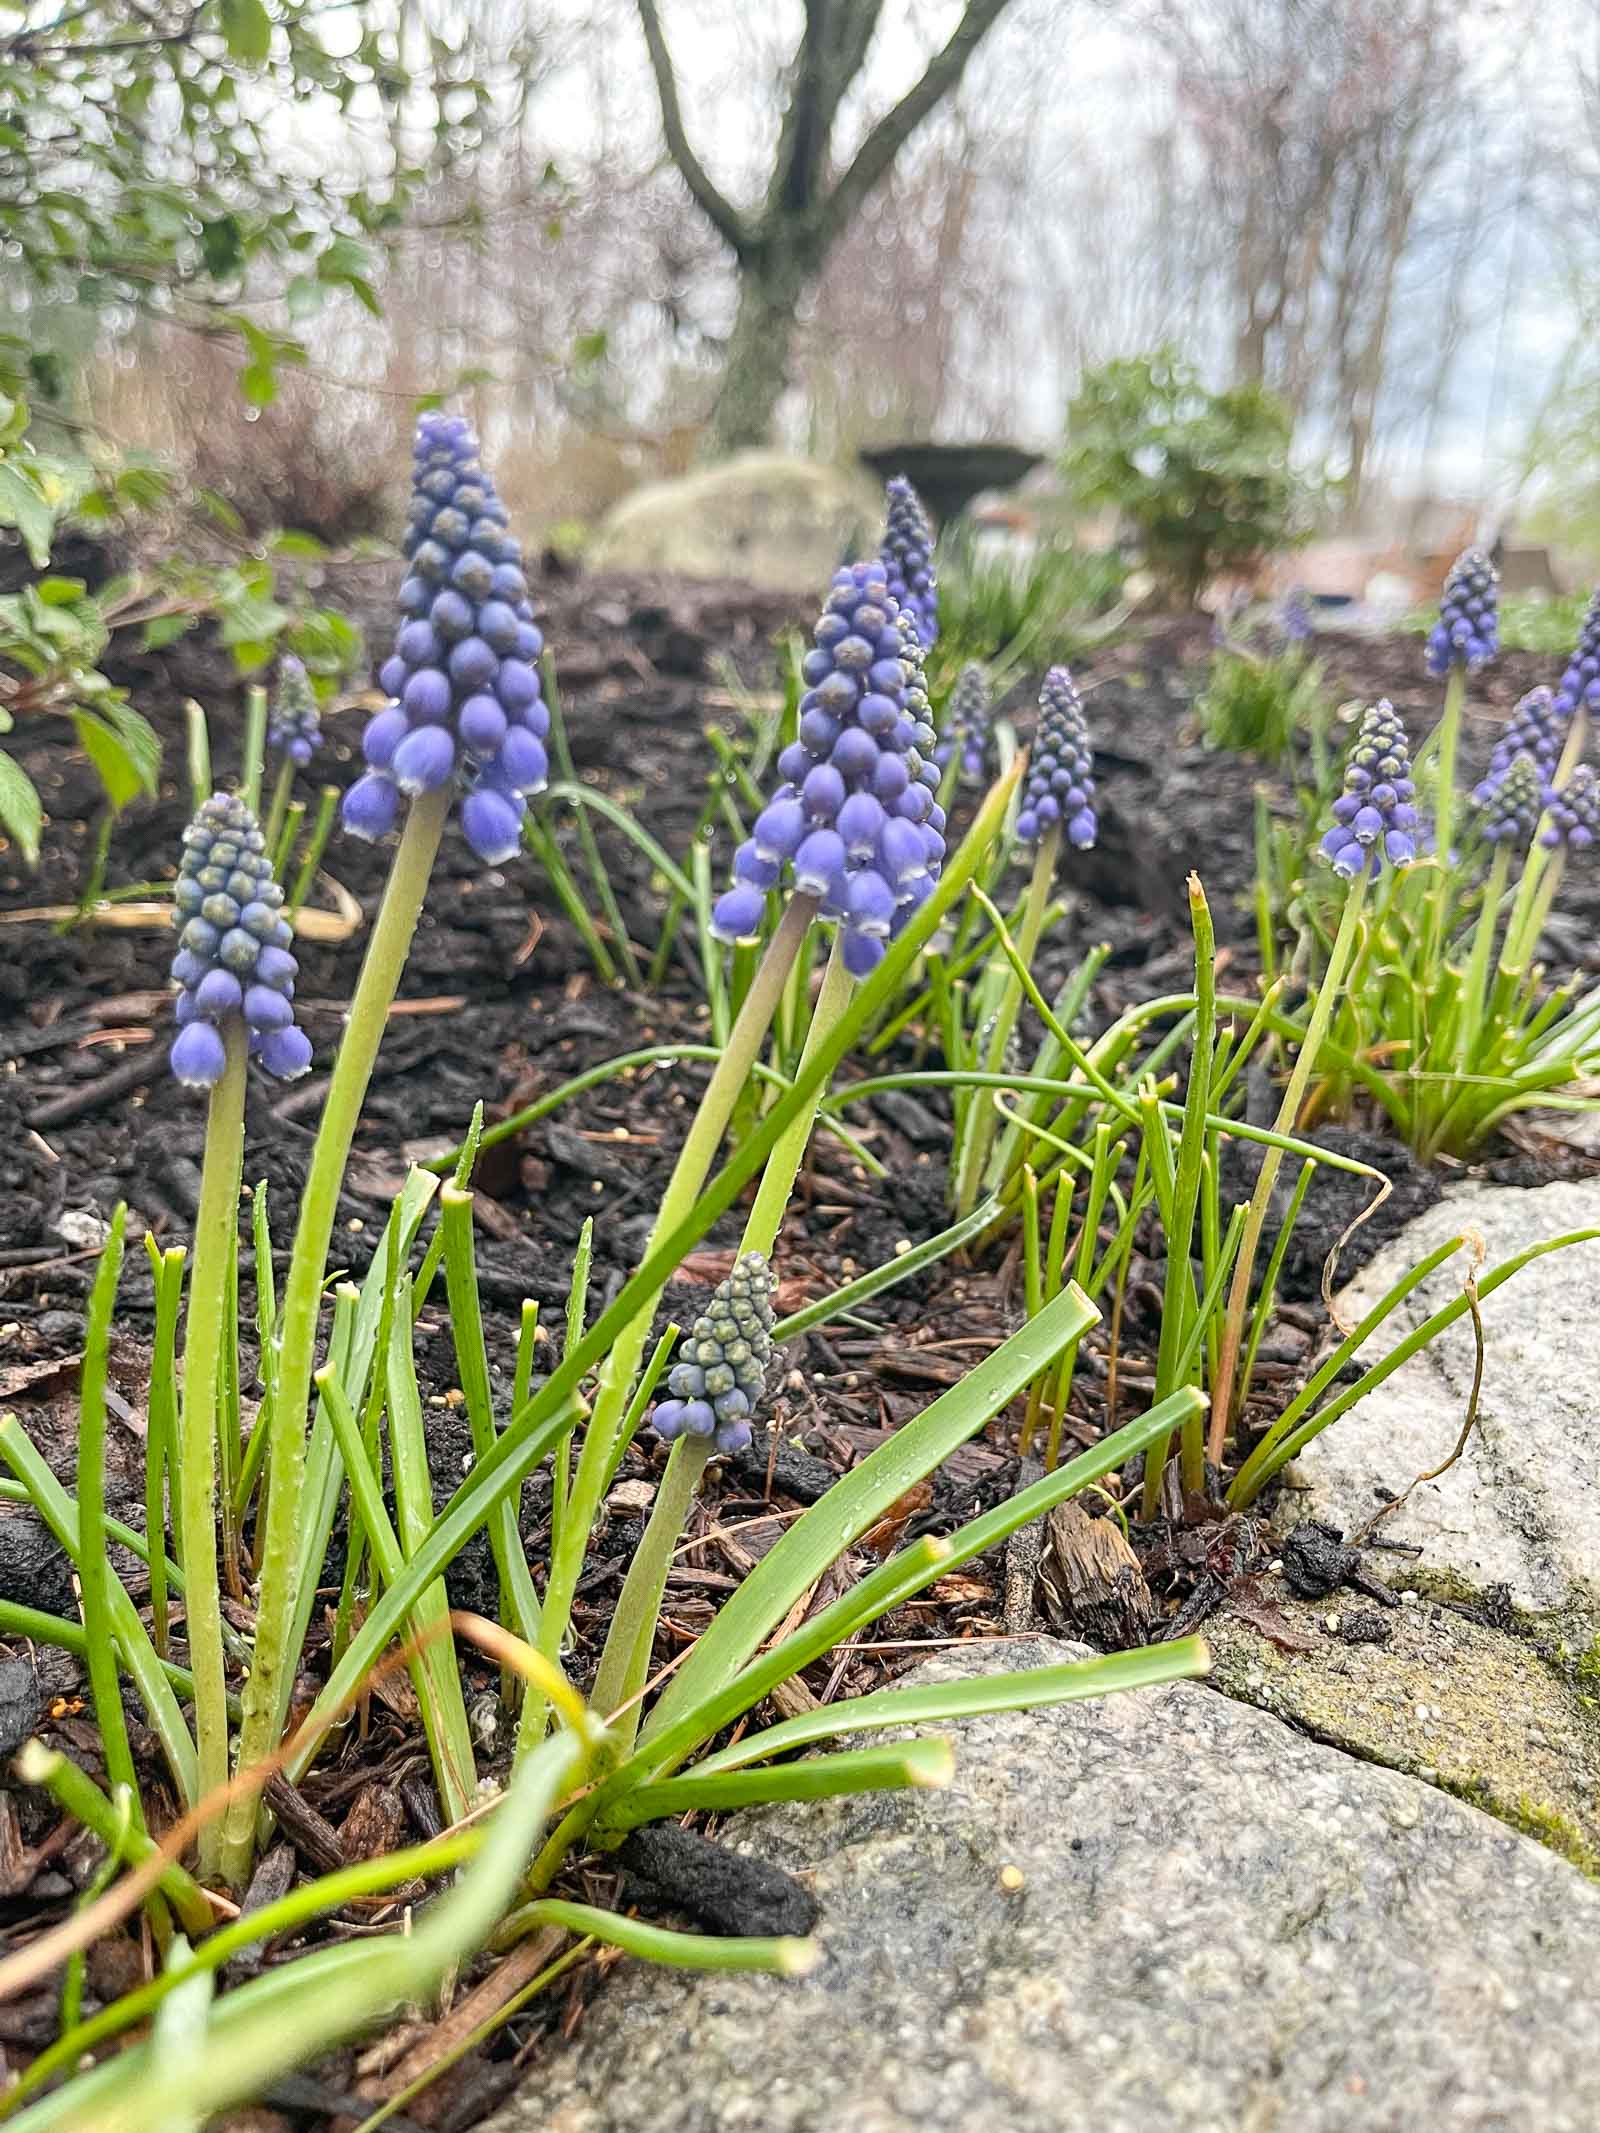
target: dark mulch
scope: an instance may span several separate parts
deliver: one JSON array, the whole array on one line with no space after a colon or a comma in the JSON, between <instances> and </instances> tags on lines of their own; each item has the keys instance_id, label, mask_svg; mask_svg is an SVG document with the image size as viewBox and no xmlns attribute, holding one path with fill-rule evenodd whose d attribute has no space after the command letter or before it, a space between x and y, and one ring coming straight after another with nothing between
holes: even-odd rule
<instances>
[{"instance_id":1,"label":"dark mulch","mask_svg":"<svg viewBox=\"0 0 1600 2133\"><path fill-rule=\"evenodd\" d=\"M163 1073L170 936L157 930L0 922L0 1391L69 1485L75 1468L75 1364L99 1226L119 1197L160 1237L187 1236L198 1196L203 1114ZM601 986L568 919L531 867L485 872L448 836L375 1080L341 1209L336 1252L354 1273L364 1269L408 1160L457 1140L480 1097L492 1122L588 1066L644 1043L704 1039L706 1020L689 955L645 999ZM1103 785L1100 848L1073 866L1076 908L1043 959L1052 974L1096 940L1111 948L1092 1003L1096 1021L1188 982L1185 873L1198 870L1213 902L1227 983L1251 986L1252 763L1206 753L1191 733L1205 625L1153 624L1084 663ZM1020 1278L1008 1257L993 1265L942 1264L886 1294L859 1325L808 1335L774 1402L783 1441L717 1467L669 1584L659 1660L694 1638L803 1505L959 1376L1021 1320ZM718 660L768 689L773 631L804 613L739 585L548 577L539 589L580 775L626 801L668 850L681 852L707 791L706 721L738 726ZM480 1267L492 1356L505 1396L521 1299L537 1296L555 1357L572 1251L586 1217L596 1216L591 1313L609 1300L636 1260L703 1072L686 1066L605 1083L485 1160L479 1179ZM864 1107L855 1120L891 1175L875 1183L833 1142L820 1141L779 1251L785 1310L941 1226L947 1110L938 1096L897 1096ZM368 1732L319 1766L280 1815L287 1876L428 1832L438 1819L412 1704L392 1689L374 1700ZM242 701L220 653L196 639L125 674L168 744L168 781L118 829L113 882L169 878L183 820L181 700L192 693L208 705L219 773L230 770ZM319 1058L307 1083L253 1086L246 1179L269 1178L282 1252L362 941L303 945L301 1003ZM879 1685L931 1641L1006 1627L1004 1563L978 1562L808 1673L803 1693L826 1701ZM76 896L91 847L92 774L54 730L23 755L52 817L40 874L24 876L0 853L0 919ZM93 1866L37 1799L0 1791L0 1932L55 1917ZM1349 1220L1345 1179L1319 1180L1260 1372L1267 1403L1300 1381L1325 1329L1317 1294L1327 1246ZM110 1509L142 1524L141 1432L151 1293L142 1253L129 1253L113 1364ZM870 1545L948 1528L1013 1491L1018 1473L1013 1418L1004 1418L901 1504ZM656 1460L632 1451L578 1597L574 1675L586 1679L639 1533ZM36 1726L96 1768L98 1748L74 1664L43 1650L25 1674L0 1655L0 1730ZM627 1859L629 1901L655 1876L676 1916L699 1912L717 1926L783 1913L782 1891L743 1891L717 1863L638 1844ZM1340 697L1392 696L1419 738L1436 705L1415 640L1329 636L1320 648ZM418 1346L437 1488L448 1494L469 1449L442 1300L424 1312ZM1252 1547L1235 1520L1193 1540L1152 1535L1145 1563L1171 1610L1249 1567ZM25 1513L0 1503L0 1589L9 1599L71 1614L70 1568ZM1355 1151L1395 1174L1394 1200L1350 1245L1349 1270L1439 1189L1382 1135L1362 1134ZM1122 1415L1146 1386L1160 1262L1136 1257L1123 1336ZM466 2128L503 2090L507 2061L471 2057L414 2122ZM1475 689L1468 761L1486 757L1496 722L1549 664L1512 654ZM602 828L607 860L632 937L653 944L660 905L635 850ZM1580 874L1564 892L1551 941L1573 967L1595 967L1595 893ZM347 2054L330 2091L300 2084L275 2099L280 2125L325 2128L362 2077ZM691 1312L726 1266L739 1222L722 1222L668 1302ZM341 838L329 864L370 915L385 856ZM1072 1428L1087 1443L1105 1423L1105 1356L1087 1347ZM355 773L362 711L354 706L332 717L321 773L341 784ZM381 643L391 572L351 572L346 595ZM6 2014L0 2040L25 2055L51 2035L52 2000ZM458 1605L492 1606L487 1550L466 1550L450 1580ZM520 2049L577 2010L559 1995L508 2033ZM544 1561L549 1488L528 1490L530 1561ZM135 1730L158 1822L165 1807L153 1744ZM1550 1174L1548 1159L1519 1153L1509 1174L1526 1183ZM596 1867L585 1886L605 1900L625 1884ZM125 1988L107 1955L90 1997ZM142 1601L138 1563L119 1554L116 1566Z\"/></svg>"}]
</instances>

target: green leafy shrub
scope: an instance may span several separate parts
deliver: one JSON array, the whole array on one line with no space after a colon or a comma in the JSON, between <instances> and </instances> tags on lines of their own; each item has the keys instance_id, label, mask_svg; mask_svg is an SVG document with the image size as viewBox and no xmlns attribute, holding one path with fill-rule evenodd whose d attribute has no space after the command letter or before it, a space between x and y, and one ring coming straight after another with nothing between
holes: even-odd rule
<instances>
[{"instance_id":1,"label":"green leafy shrub","mask_svg":"<svg viewBox=\"0 0 1600 2133\"><path fill-rule=\"evenodd\" d=\"M1257 653L1239 645L1223 645L1214 653L1205 689L1195 705L1203 736L1209 747L1256 755L1269 764L1282 762L1292 751L1297 736L1310 729L1321 707L1322 665L1295 646L1276 653Z\"/></svg>"},{"instance_id":2,"label":"green leafy shrub","mask_svg":"<svg viewBox=\"0 0 1600 2133\"><path fill-rule=\"evenodd\" d=\"M1062 470L1070 490L1082 506L1115 508L1138 535L1148 565L1174 593L1192 605L1209 578L1222 568L1240 568L1303 537L1312 491L1291 464L1292 416L1283 402L1261 385L1247 384L1213 392L1172 348L1145 356L1111 361L1088 372L1068 411Z\"/></svg>"}]
</instances>

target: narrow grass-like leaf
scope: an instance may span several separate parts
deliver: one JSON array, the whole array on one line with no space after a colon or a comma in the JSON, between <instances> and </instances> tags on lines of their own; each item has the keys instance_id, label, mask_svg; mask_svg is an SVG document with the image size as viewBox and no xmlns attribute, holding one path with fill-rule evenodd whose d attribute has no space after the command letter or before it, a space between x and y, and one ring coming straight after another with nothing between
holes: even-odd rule
<instances>
[{"instance_id":1,"label":"narrow grass-like leaf","mask_svg":"<svg viewBox=\"0 0 1600 2133\"><path fill-rule=\"evenodd\" d=\"M162 1660L168 1656L168 1588L164 1540L166 1528L166 1483L175 1470L178 1399L176 1367L176 1340L186 1250L182 1247L160 1248L147 1233L145 1245L152 1269L155 1304L155 1322L147 1406L145 1465L145 1502L153 1644Z\"/></svg>"},{"instance_id":2,"label":"narrow grass-like leaf","mask_svg":"<svg viewBox=\"0 0 1600 2133\"><path fill-rule=\"evenodd\" d=\"M16 1773L23 1784L47 1790L63 1810L101 1840L115 1861L137 1867L159 1849L144 1829L125 1817L87 1773L65 1755L35 1740L26 1743L17 1758ZM174 1861L164 1869L158 1886L188 1933L206 1933L214 1922L213 1910L200 1886Z\"/></svg>"},{"instance_id":3,"label":"narrow grass-like leaf","mask_svg":"<svg viewBox=\"0 0 1600 2133\"><path fill-rule=\"evenodd\" d=\"M954 1753L947 1740L928 1739L710 1775L699 1771L640 1787L630 1794L611 1820L611 1828L626 1828L688 1811L729 1811L749 1805L914 1788L944 1787L953 1777Z\"/></svg>"}]
</instances>

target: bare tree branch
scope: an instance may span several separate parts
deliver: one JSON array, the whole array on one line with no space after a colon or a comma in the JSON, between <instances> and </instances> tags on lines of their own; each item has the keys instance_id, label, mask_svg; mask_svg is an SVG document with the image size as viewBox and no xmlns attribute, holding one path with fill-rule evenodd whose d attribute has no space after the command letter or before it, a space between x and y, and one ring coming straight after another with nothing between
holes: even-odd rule
<instances>
[{"instance_id":1,"label":"bare tree branch","mask_svg":"<svg viewBox=\"0 0 1600 2133\"><path fill-rule=\"evenodd\" d=\"M888 171L902 146L945 97L955 90L980 42L1004 11L1009 0L969 0L961 20L945 46L934 55L918 82L874 125L827 200L826 215L831 229L844 224Z\"/></svg>"},{"instance_id":2,"label":"bare tree branch","mask_svg":"<svg viewBox=\"0 0 1600 2133\"><path fill-rule=\"evenodd\" d=\"M714 184L688 140L681 109L674 70L655 0L637 0L638 12L645 37L655 81L666 143L671 157L700 208L738 256L744 258L752 247L752 234L741 215Z\"/></svg>"}]
</instances>

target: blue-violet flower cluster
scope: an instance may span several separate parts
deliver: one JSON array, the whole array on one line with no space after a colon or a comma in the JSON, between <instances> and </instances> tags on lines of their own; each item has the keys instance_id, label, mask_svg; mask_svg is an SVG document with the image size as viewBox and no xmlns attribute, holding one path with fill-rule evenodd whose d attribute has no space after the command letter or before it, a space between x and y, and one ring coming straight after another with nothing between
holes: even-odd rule
<instances>
[{"instance_id":1,"label":"blue-violet flower cluster","mask_svg":"<svg viewBox=\"0 0 1600 2133\"><path fill-rule=\"evenodd\" d=\"M298 657L290 654L280 659L277 672L278 687L269 718L267 737L269 747L302 768L309 764L320 743L320 719L314 691L305 667Z\"/></svg>"},{"instance_id":2,"label":"blue-violet flower cluster","mask_svg":"<svg viewBox=\"0 0 1600 2133\"><path fill-rule=\"evenodd\" d=\"M480 462L477 441L464 419L427 413L417 425L411 525L403 544L411 565L398 599L405 618L378 681L393 700L370 720L362 744L370 771L346 792L343 825L357 835L376 839L396 825L401 797L439 790L458 775L466 784L460 807L461 828L473 850L489 864L505 861L519 849L526 796L544 788L549 772L544 743L550 726L536 667L544 642L534 622L518 543L506 530L508 516Z\"/></svg>"},{"instance_id":3,"label":"blue-violet flower cluster","mask_svg":"<svg viewBox=\"0 0 1600 2133\"><path fill-rule=\"evenodd\" d=\"M1334 825L1322 839L1321 849L1339 874L1348 878L1364 872L1376 879L1386 862L1401 868L1417 857L1419 825L1407 738L1402 723L1387 699L1366 711L1348 757L1343 792L1333 806Z\"/></svg>"},{"instance_id":4,"label":"blue-violet flower cluster","mask_svg":"<svg viewBox=\"0 0 1600 2133\"><path fill-rule=\"evenodd\" d=\"M751 1416L760 1399L772 1350L772 1283L766 1260L757 1252L744 1254L714 1291L706 1311L693 1322L667 1380L673 1397L657 1404L651 1417L656 1433L667 1440L682 1434L714 1438L716 1449L725 1453L741 1450L752 1441Z\"/></svg>"},{"instance_id":5,"label":"blue-violet flower cluster","mask_svg":"<svg viewBox=\"0 0 1600 2133\"><path fill-rule=\"evenodd\" d=\"M1542 812L1548 773L1531 752L1520 751L1491 789L1487 784L1476 789L1474 797L1482 811L1482 835L1491 843L1509 842L1520 848L1529 844Z\"/></svg>"},{"instance_id":6,"label":"blue-violet flower cluster","mask_svg":"<svg viewBox=\"0 0 1600 2133\"><path fill-rule=\"evenodd\" d=\"M822 917L841 921L844 965L859 978L881 962L888 942L930 894L943 863L945 815L934 798L938 780L932 725L913 708L921 678L909 673L900 615L879 560L843 567L837 573L801 671L807 687L799 703L798 737L777 758L781 783L734 857L735 884L714 906L713 929L722 939L747 939L759 932L767 892L780 884L788 867L795 890L819 898Z\"/></svg>"},{"instance_id":7,"label":"blue-violet flower cluster","mask_svg":"<svg viewBox=\"0 0 1600 2133\"><path fill-rule=\"evenodd\" d=\"M1457 557L1446 578L1441 598L1440 615L1427 640L1426 655L1428 671L1436 676L1444 676L1458 663L1472 674L1496 656L1499 648L1498 611L1498 573L1486 552L1471 546Z\"/></svg>"},{"instance_id":8,"label":"blue-violet flower cluster","mask_svg":"<svg viewBox=\"0 0 1600 2133\"><path fill-rule=\"evenodd\" d=\"M954 755L959 755L961 776L969 781L983 778L991 727L991 708L988 687L983 668L976 661L964 665L947 703L942 734L933 755L941 771Z\"/></svg>"},{"instance_id":9,"label":"blue-violet flower cluster","mask_svg":"<svg viewBox=\"0 0 1600 2133\"><path fill-rule=\"evenodd\" d=\"M1473 805L1485 811L1493 809L1501 787L1516 760L1523 755L1531 756L1543 782L1548 782L1555 773L1565 740L1571 715L1548 687L1540 686L1528 692L1515 707L1493 749L1484 779L1472 790Z\"/></svg>"},{"instance_id":10,"label":"blue-violet flower cluster","mask_svg":"<svg viewBox=\"0 0 1600 2133\"><path fill-rule=\"evenodd\" d=\"M1276 619L1278 633L1287 648L1305 644L1313 635L1314 627L1310 605L1304 588L1297 585L1290 588L1279 607Z\"/></svg>"},{"instance_id":11,"label":"blue-violet flower cluster","mask_svg":"<svg viewBox=\"0 0 1600 2133\"><path fill-rule=\"evenodd\" d=\"M883 546L883 559L890 590L899 605L913 613L924 649L932 647L938 636L937 586L932 565L934 537L927 513L915 489L904 476L896 476L886 484L887 520Z\"/></svg>"},{"instance_id":12,"label":"blue-violet flower cluster","mask_svg":"<svg viewBox=\"0 0 1600 2133\"><path fill-rule=\"evenodd\" d=\"M1543 804L1550 818L1540 842L1546 847L1582 850L1591 846L1600 834L1600 779L1591 765L1585 763L1577 766L1561 789L1546 787Z\"/></svg>"},{"instance_id":13,"label":"blue-violet flower cluster","mask_svg":"<svg viewBox=\"0 0 1600 2133\"><path fill-rule=\"evenodd\" d=\"M1094 807L1093 756L1081 700L1068 668L1059 665L1048 670L1040 692L1038 725L1016 825L1017 838L1025 844L1037 844L1051 828L1064 823L1068 841L1077 849L1088 849L1096 842L1097 822Z\"/></svg>"},{"instance_id":14,"label":"blue-violet flower cluster","mask_svg":"<svg viewBox=\"0 0 1600 2133\"><path fill-rule=\"evenodd\" d=\"M206 800L184 834L182 859L174 893L182 933L171 974L181 988L174 1008L180 1031L169 1057L174 1076L185 1085L208 1087L220 1080L226 1064L223 1028L237 1017L249 1032L249 1051L273 1075L287 1079L303 1074L311 1065L311 1043L294 1023L292 1001L298 966L290 948L293 933L281 913L283 893L273 876L264 838L251 811L238 796L217 793Z\"/></svg>"},{"instance_id":15,"label":"blue-violet flower cluster","mask_svg":"<svg viewBox=\"0 0 1600 2133\"><path fill-rule=\"evenodd\" d=\"M1569 718L1581 708L1590 714L1600 712L1600 590L1591 600L1571 658L1563 674L1555 700Z\"/></svg>"}]
</instances>

